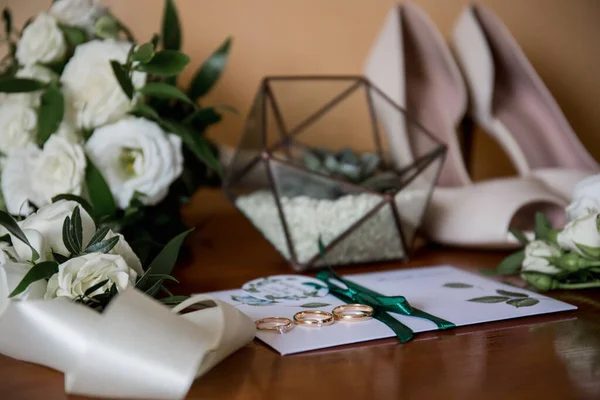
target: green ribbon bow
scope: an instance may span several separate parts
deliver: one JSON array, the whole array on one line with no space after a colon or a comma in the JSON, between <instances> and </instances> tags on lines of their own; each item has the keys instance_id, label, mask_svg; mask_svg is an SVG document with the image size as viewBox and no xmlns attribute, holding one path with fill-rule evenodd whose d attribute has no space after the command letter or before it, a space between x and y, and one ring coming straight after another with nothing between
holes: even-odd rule
<instances>
[{"instance_id":1,"label":"green ribbon bow","mask_svg":"<svg viewBox=\"0 0 600 400\"><path fill-rule=\"evenodd\" d=\"M325 270L317 273L316 277L326 283L329 288L329 292L341 300L349 304L354 303L362 304L371 306L374 310L373 317L384 323L394 331L400 342L405 343L413 338L414 332L407 326L388 314L388 312L397 313L403 315L426 319L436 324L440 330L455 327L455 324L427 313L414 307L409 304L405 297L401 296L386 296L373 291L350 281L344 279L339 276L332 270L329 271ZM343 284L346 288L340 286L332 281L336 281Z\"/></svg>"}]
</instances>

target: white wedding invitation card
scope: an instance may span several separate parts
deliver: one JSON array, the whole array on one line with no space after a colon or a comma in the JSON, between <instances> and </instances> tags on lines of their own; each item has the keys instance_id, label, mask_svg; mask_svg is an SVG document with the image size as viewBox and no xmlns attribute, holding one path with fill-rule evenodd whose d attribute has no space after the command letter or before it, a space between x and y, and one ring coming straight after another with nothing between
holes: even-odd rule
<instances>
[{"instance_id":1,"label":"white wedding invitation card","mask_svg":"<svg viewBox=\"0 0 600 400\"><path fill-rule=\"evenodd\" d=\"M385 296L404 296L413 307L461 326L577 309L577 307L539 294L504 284L449 266L428 267L361 274L346 275L342 277ZM331 294L321 280L299 275L279 275L254 280L245 284L241 289L208 293L213 297L232 304L255 321L267 317L286 317L292 319L295 313L305 310L321 310L331 312L333 308L344 303ZM371 340L394 337L394 332L385 324L375 319L360 322L339 322L319 328L296 326L289 332L283 334L273 331L258 331L256 337L283 355ZM389 313L416 333L435 330L437 326L429 320L408 316Z\"/></svg>"}]
</instances>

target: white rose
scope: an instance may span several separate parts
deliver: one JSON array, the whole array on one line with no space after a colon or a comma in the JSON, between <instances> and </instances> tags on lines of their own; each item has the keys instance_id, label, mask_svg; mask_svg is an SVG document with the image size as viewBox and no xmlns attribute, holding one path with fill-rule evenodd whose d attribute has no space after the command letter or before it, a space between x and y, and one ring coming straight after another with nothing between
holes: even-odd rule
<instances>
[{"instance_id":1,"label":"white rose","mask_svg":"<svg viewBox=\"0 0 600 400\"><path fill-rule=\"evenodd\" d=\"M127 264L123 258L119 255L96 253L90 253L69 260L59 266L59 272L53 275L49 280L45 297L47 299L53 299L59 297L65 297L73 299L84 295L87 290L103 281L108 280L106 284L87 296L92 297L106 292L115 284L119 292L123 291L130 286L134 286L138 274L131 268Z\"/></svg>"},{"instance_id":2,"label":"white rose","mask_svg":"<svg viewBox=\"0 0 600 400\"><path fill-rule=\"evenodd\" d=\"M586 178L577 183L573 192L572 201L570 205L566 209L568 218L571 221L586 215L600 213L600 173Z\"/></svg>"},{"instance_id":3,"label":"white rose","mask_svg":"<svg viewBox=\"0 0 600 400\"><path fill-rule=\"evenodd\" d=\"M86 159L82 146L57 135L53 135L47 140L42 150L33 145L20 151L16 151L7 157L2 176L1 185L5 198L7 209L12 215L28 215L30 211L27 205L28 201L39 207L50 204L53 197L59 194L82 194L85 175Z\"/></svg>"},{"instance_id":4,"label":"white rose","mask_svg":"<svg viewBox=\"0 0 600 400\"><path fill-rule=\"evenodd\" d=\"M61 81L63 85L66 101L68 105L67 113L78 128L92 129L108 123L115 122L124 117L136 101L136 96L132 101L126 96L114 75L110 63L111 59L124 63L132 43L108 39L110 40L96 40L85 43L76 47L74 55L67 64L61 76ZM138 88L144 85L146 78L146 73L134 72L132 76L132 80L134 87Z\"/></svg>"},{"instance_id":5,"label":"white rose","mask_svg":"<svg viewBox=\"0 0 600 400\"><path fill-rule=\"evenodd\" d=\"M71 215L75 207L79 207L81 214L83 233L82 237L84 246L88 243L96 230L95 223L88 213L77 203L73 201L60 200L52 204L45 206L18 223L30 243L40 255L40 261L52 260L52 251L64 255L70 254L63 243L62 230L63 224L66 217ZM31 260L32 256L31 250L28 246L13 235L11 235L11 239L17 254L22 261Z\"/></svg>"},{"instance_id":6,"label":"white rose","mask_svg":"<svg viewBox=\"0 0 600 400\"><path fill-rule=\"evenodd\" d=\"M181 147L181 140L177 135L165 133L155 122L140 118L130 118L96 129L86 144L86 151L94 165L98 168L106 180L119 207L125 209L129 204L136 191L145 195L139 200L148 205L154 205L160 202L168 193L169 187L173 181L179 177L183 168L183 157Z\"/></svg>"},{"instance_id":7,"label":"white rose","mask_svg":"<svg viewBox=\"0 0 600 400\"><path fill-rule=\"evenodd\" d=\"M58 75L50 69L37 64L30 65L27 65L18 70L15 75L18 78L25 78L34 79L46 83L48 83L54 80L58 79ZM42 90L24 93L0 93L0 104L11 103L20 103L35 108L39 107L41 103Z\"/></svg>"},{"instance_id":8,"label":"white rose","mask_svg":"<svg viewBox=\"0 0 600 400\"><path fill-rule=\"evenodd\" d=\"M122 234L114 233L111 229L103 240L107 240L115 237L119 237L119 240L115 246L110 252L110 254L120 255L124 259L128 266L134 270L140 277L144 273L141 261L127 242Z\"/></svg>"},{"instance_id":9,"label":"white rose","mask_svg":"<svg viewBox=\"0 0 600 400\"><path fill-rule=\"evenodd\" d=\"M13 150L23 148L32 143L37 132L37 112L25 104L9 102L0 105L0 151L6 155L10 155Z\"/></svg>"},{"instance_id":10,"label":"white rose","mask_svg":"<svg viewBox=\"0 0 600 400\"><path fill-rule=\"evenodd\" d=\"M67 49L67 45L63 33L59 28L55 19L51 16L41 12L23 31L20 40L17 45L16 57L20 65L29 65L37 63L47 64L62 61L65 57Z\"/></svg>"},{"instance_id":11,"label":"white rose","mask_svg":"<svg viewBox=\"0 0 600 400\"><path fill-rule=\"evenodd\" d=\"M95 22L102 16L108 12L107 8L99 4L97 0L57 0L52 5L49 12L54 18L62 24L79 27L87 31L89 35L93 34Z\"/></svg>"},{"instance_id":12,"label":"white rose","mask_svg":"<svg viewBox=\"0 0 600 400\"><path fill-rule=\"evenodd\" d=\"M525 256L522 267L522 271L537 272L548 274L555 274L561 271L560 269L550 263L549 258L561 257L561 251L555 247L540 240L536 240L529 243L525 248Z\"/></svg>"},{"instance_id":13,"label":"white rose","mask_svg":"<svg viewBox=\"0 0 600 400\"><path fill-rule=\"evenodd\" d=\"M590 256L586 248L600 249L600 235L598 227L598 220L599 214L589 214L580 217L568 223L558 235L557 238L558 243L562 248L576 252L583 256Z\"/></svg>"}]
</instances>

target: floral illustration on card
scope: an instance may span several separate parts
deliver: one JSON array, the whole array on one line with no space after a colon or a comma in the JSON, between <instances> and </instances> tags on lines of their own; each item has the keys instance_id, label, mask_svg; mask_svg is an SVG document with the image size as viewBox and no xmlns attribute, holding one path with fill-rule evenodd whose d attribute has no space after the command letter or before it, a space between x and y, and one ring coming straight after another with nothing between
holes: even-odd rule
<instances>
[{"instance_id":1,"label":"floral illustration on card","mask_svg":"<svg viewBox=\"0 0 600 400\"><path fill-rule=\"evenodd\" d=\"M524 293L508 291L500 289L496 290L497 295L486 296L473 298L466 301L470 302L483 303L491 304L489 303L500 303L505 302L505 303L517 308L528 307L533 306L539 303L539 300L534 298L529 297L529 295Z\"/></svg>"}]
</instances>

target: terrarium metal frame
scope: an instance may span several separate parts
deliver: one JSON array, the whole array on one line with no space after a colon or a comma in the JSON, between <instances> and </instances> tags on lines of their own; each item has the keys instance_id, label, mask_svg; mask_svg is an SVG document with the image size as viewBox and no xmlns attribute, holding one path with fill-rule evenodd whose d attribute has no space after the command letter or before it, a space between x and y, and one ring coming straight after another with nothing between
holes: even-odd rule
<instances>
[{"instance_id":1,"label":"terrarium metal frame","mask_svg":"<svg viewBox=\"0 0 600 400\"><path fill-rule=\"evenodd\" d=\"M261 102L262 113L261 117L262 129L266 129L267 108L265 104L265 98L269 99L282 138L275 145L267 146L266 132L263 132L263 150L239 171L227 171L223 180L223 189L227 198L235 206L236 195L230 189L259 163L263 163L266 171L270 189L273 193L290 258L285 257L294 270L299 271L323 267L321 254L317 254L305 263L299 263L280 198L271 163L282 164L289 168L293 168L308 174L313 174L341 185L354 187L361 192L380 196L383 200L376 206L352 224L343 232L325 246L325 255L370 218L385 207L390 206L404 256L394 260L405 260L411 256L417 235L413 234L411 244L407 243L401 226L402 222L394 196L405 188L437 159L441 159L440 167L435 174L433 185L437 182L447 153L447 148L419 122L410 117L407 111L398 105L364 76L275 76L263 78L256 99ZM277 150L284 150L289 156L290 144L295 143L293 138L363 85L374 91L405 117L407 121L420 129L437 146L433 150L418 158L411 164L399 170L388 168L399 176L412 172L392 194L383 194L343 180L332 177L280 159L272 154ZM295 80L341 80L356 81L352 85L302 121L292 130L287 129L275 96L270 86L270 82ZM371 91L366 89L367 101L371 122L372 132L377 154L385 161L385 156ZM426 204L428 204L433 190L427 194ZM421 225L424 216L420 217L417 228ZM245 133L250 122L246 120Z\"/></svg>"}]
</instances>

